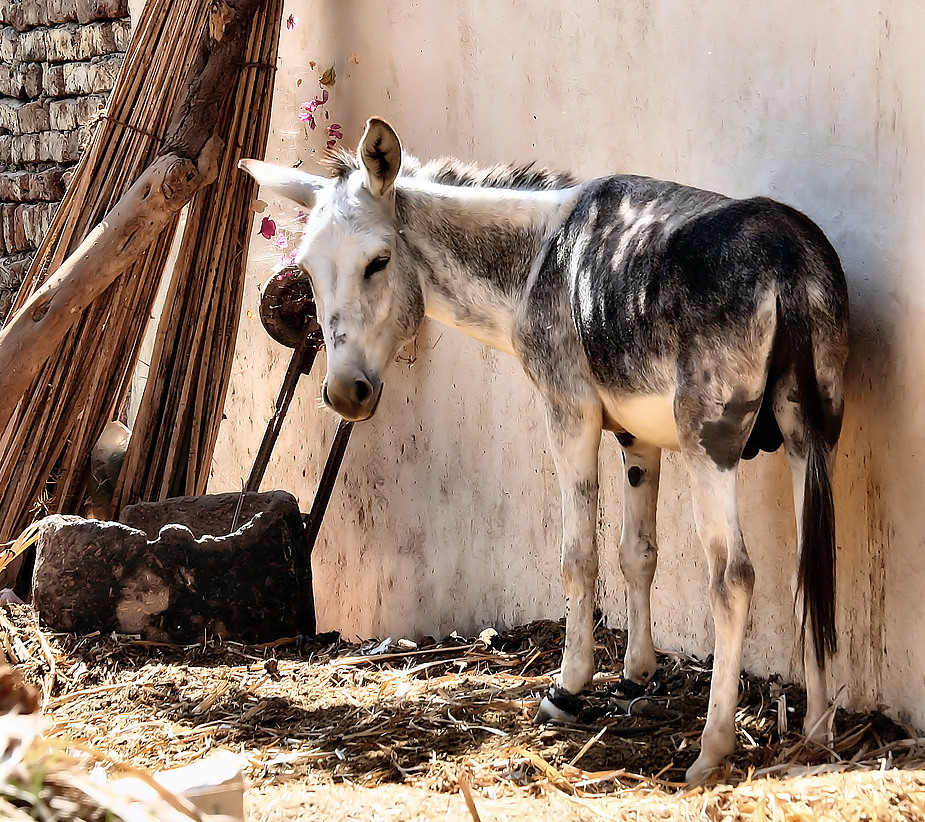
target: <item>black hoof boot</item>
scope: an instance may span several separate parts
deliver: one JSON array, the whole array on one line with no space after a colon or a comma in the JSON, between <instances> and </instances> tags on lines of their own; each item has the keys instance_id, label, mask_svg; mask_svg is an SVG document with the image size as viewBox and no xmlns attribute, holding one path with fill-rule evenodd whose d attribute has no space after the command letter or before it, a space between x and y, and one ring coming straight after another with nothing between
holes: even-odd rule
<instances>
[{"instance_id":1,"label":"black hoof boot","mask_svg":"<svg viewBox=\"0 0 925 822\"><path fill-rule=\"evenodd\" d=\"M580 697L572 694L560 686L553 685L541 702L539 709L534 719L534 724L542 724L552 720L568 723L574 723L577 719L581 706Z\"/></svg>"}]
</instances>

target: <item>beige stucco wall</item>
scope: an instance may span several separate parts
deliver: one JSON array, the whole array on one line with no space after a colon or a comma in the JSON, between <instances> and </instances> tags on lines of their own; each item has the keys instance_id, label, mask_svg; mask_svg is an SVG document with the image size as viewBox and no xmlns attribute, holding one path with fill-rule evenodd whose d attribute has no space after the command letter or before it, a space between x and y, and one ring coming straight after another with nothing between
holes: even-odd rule
<instances>
[{"instance_id":1,"label":"beige stucco wall","mask_svg":"<svg viewBox=\"0 0 925 822\"><path fill-rule=\"evenodd\" d=\"M840 653L830 678L853 706L884 704L920 727L925 726L925 655L918 653L925 622L925 236L925 86L920 79L925 6L920 0L865 2L618 0L561 2L293 0L288 10L302 19L283 33L269 159L313 169L324 138L298 122L299 104L315 95L320 71L336 63L337 80L327 107L354 146L367 115L383 115L398 129L407 150L426 158L447 153L482 162L535 160L587 176L623 171L663 177L736 195L767 194L799 207L824 227L842 257L854 302L848 408L837 470ZM424 325L410 363L395 364L377 418L356 428L314 557L319 626L352 636L440 634L563 614L558 568L558 492L539 407L515 362L435 324ZM745 662L750 671L798 676L790 604L793 516L786 460L779 453L743 466L740 479L742 519L758 576ZM255 316L258 285L276 258L268 242L255 239L237 360L211 490L237 489L246 475L281 381L289 352L268 341ZM702 553L693 533L685 479L676 456L664 461L659 528L661 555L654 593L655 639L662 646L707 655L713 644ZM301 385L264 486L291 489L307 511L336 421L318 405L321 368ZM620 516L620 463L617 445L608 437L602 449L602 604L611 625L623 624L623 587L616 558ZM295 210L270 198L269 214L294 229Z\"/></svg>"}]
</instances>

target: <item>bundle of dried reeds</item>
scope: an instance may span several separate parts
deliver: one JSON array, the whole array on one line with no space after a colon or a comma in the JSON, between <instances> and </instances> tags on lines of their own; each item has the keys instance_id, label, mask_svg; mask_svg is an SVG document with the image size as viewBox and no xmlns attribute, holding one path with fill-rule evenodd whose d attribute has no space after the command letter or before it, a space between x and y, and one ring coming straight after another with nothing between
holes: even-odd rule
<instances>
[{"instance_id":1,"label":"bundle of dried reeds","mask_svg":"<svg viewBox=\"0 0 925 822\"><path fill-rule=\"evenodd\" d=\"M182 241L158 331L148 379L116 495L115 509L140 499L155 500L179 495L204 493L227 388L242 300L249 234L252 226L254 188L236 166L240 158L265 156L273 87L273 78L282 14L282 2L272 0L254 22L245 57L245 65L222 119L222 132L229 135L216 183L196 194L190 206Z\"/></svg>"},{"instance_id":2,"label":"bundle of dried reeds","mask_svg":"<svg viewBox=\"0 0 925 822\"><path fill-rule=\"evenodd\" d=\"M17 367L5 370L4 379L9 389L1 404L19 401L15 410L0 416L0 540L8 540L24 529L38 500L57 511L76 511L84 495L87 458L104 425L122 405L168 257L181 205L215 175L216 154L226 186L194 207L182 257L187 269L179 268L172 291L185 314L205 318L193 323L191 347L161 342L160 351L177 349L177 363L158 371L154 381L172 381L186 364L199 361L216 338L216 354L202 365L176 416L187 414L204 432L196 437L194 472L197 479L208 465L226 380L240 301L240 276L222 271L227 261L243 258L250 213L247 208L254 189L240 190L249 183L230 182L233 167L242 150L259 154L263 146L269 113L248 107L254 98L270 100L278 30L280 1L153 0L146 5L105 114L103 115L44 243L41 245L5 329L5 335L20 311L40 330L44 312L62 314L62 295L73 299L68 309L72 315L87 305L75 322L68 316L66 333L24 392L16 390L18 363L34 357L20 340ZM57 294L58 304L35 302L76 256L92 266L94 249L86 240L101 235L100 248L113 247L131 262L103 293L89 296L89 288ZM145 205L153 187L162 198L175 197L168 210L131 214L132 191L161 162L159 185L142 187L135 200ZM121 216L124 236L114 246L105 246L107 222L128 202L129 217ZM203 271L212 279L191 292L185 291L190 271ZM201 242L205 257L191 250ZM222 135L227 151L218 152ZM210 288L211 303L201 297Z\"/></svg>"}]
</instances>

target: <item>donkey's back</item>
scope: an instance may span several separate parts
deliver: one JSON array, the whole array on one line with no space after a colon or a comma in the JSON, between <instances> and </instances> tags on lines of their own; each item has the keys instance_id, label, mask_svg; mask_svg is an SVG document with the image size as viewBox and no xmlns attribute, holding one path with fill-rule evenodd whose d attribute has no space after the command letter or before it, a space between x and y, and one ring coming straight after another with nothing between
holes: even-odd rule
<instances>
[{"instance_id":1,"label":"donkey's back","mask_svg":"<svg viewBox=\"0 0 925 822\"><path fill-rule=\"evenodd\" d=\"M832 395L826 406L830 439L838 436L831 428L841 407L831 382L841 372L846 352L847 291L838 256L821 230L801 212L768 198L736 199L666 181L622 174L589 183L552 241L530 293L523 319L528 335L562 308L555 301L564 298L589 370L608 411L605 428L627 430L662 447L681 449L676 399L692 391L727 400L756 363L767 375L760 392L764 403L752 437L743 450L745 457L777 449L783 441L772 412L774 389L786 376L795 379L795 355L802 355L807 372L817 371L823 392ZM577 353L562 345L563 358ZM668 405L659 413L659 400Z\"/></svg>"}]
</instances>

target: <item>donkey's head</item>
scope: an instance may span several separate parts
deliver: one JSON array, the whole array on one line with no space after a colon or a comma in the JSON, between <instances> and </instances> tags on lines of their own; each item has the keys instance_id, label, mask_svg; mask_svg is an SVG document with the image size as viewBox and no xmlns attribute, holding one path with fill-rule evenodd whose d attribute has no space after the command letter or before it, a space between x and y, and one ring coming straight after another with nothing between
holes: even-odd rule
<instances>
[{"instance_id":1,"label":"donkey's head","mask_svg":"<svg viewBox=\"0 0 925 822\"><path fill-rule=\"evenodd\" d=\"M382 390L382 374L402 345L414 336L424 316L423 295L418 275L402 250L396 218L394 183L401 167L401 146L395 131L384 120L370 119L359 145L355 170L347 169L334 180L255 160L242 160L239 165L262 185L311 209L295 263L310 278L327 353L327 372L323 388L324 403L352 422L367 419L375 412Z\"/></svg>"}]
</instances>

